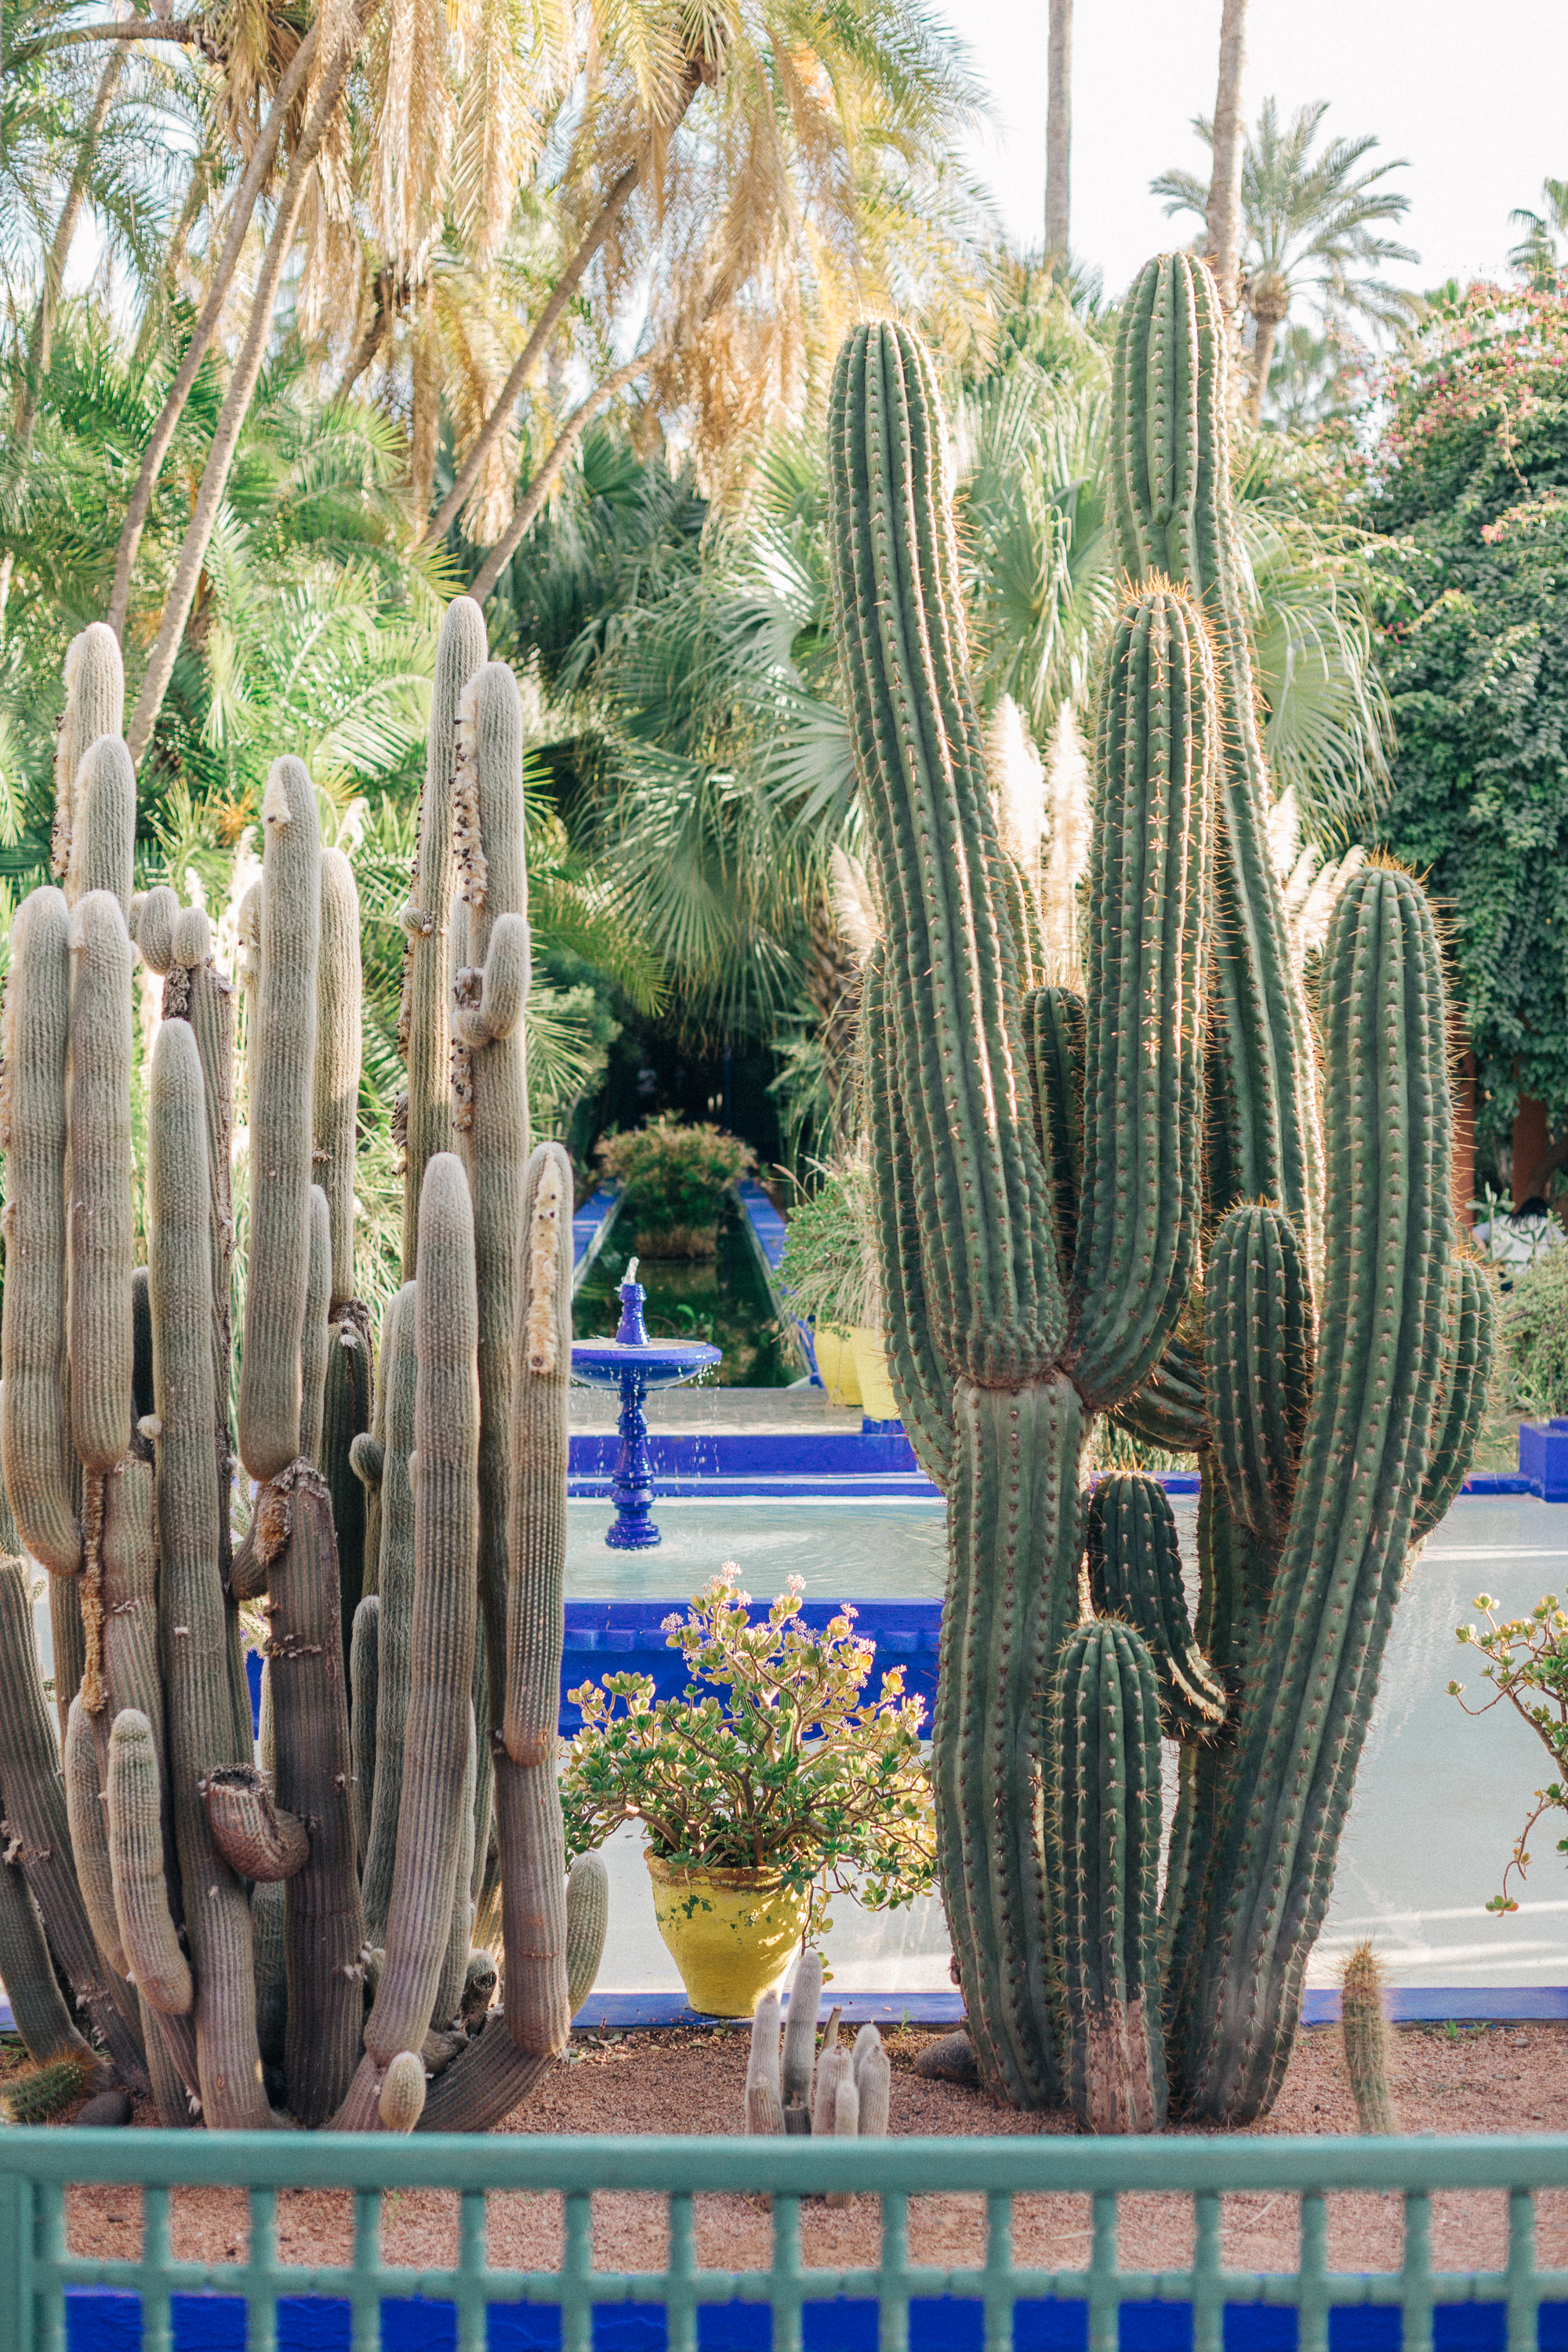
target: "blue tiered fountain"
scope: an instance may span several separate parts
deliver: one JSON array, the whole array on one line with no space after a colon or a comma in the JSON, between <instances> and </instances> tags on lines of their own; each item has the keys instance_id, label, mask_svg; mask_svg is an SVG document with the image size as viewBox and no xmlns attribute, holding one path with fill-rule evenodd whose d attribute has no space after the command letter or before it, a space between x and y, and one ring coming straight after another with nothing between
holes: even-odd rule
<instances>
[{"instance_id":1,"label":"blue tiered fountain","mask_svg":"<svg viewBox=\"0 0 1568 2352\"><path fill-rule=\"evenodd\" d=\"M649 1340L644 1322L645 1288L636 1279L638 1260L633 1256L618 1292L623 1310L614 1340L575 1340L572 1349L573 1378L581 1384L620 1391L619 1448L612 1486L616 1513L605 1539L610 1548L634 1550L657 1547L662 1537L651 1519L652 1459L642 1401L648 1391L679 1385L721 1360L721 1349L702 1341Z\"/></svg>"}]
</instances>

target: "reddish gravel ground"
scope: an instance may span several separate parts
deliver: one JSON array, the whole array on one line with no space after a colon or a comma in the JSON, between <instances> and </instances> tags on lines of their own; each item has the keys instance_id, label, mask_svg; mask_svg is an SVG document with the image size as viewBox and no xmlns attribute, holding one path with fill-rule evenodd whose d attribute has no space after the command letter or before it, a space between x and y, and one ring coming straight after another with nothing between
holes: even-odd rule
<instances>
[{"instance_id":1,"label":"reddish gravel ground","mask_svg":"<svg viewBox=\"0 0 1568 2352\"><path fill-rule=\"evenodd\" d=\"M744 2032L676 2030L579 2042L535 2100L503 2128L531 2133L730 2133L737 2128L747 2055ZM1390 2078L1406 2132L1568 2132L1568 2027L1546 2024L1460 2032L1415 2027L1395 2032ZM1064 2116L1023 2116L983 2093L921 2080L911 2068L929 2034L910 2030L889 2038L894 2072L891 2128L897 2134L1008 2134L1068 2131ZM1262 2133L1353 2132L1356 2121L1337 2031L1319 2030L1300 2036L1279 2102ZM1506 2215L1501 2194L1441 2194L1433 2200L1433 2260L1437 2268L1501 2267L1506 2254ZM1224 2200L1225 2261L1237 2268L1288 2271L1297 2263L1296 2203L1287 2196L1247 2195ZM1398 2200L1366 2194L1330 2200L1330 2266L1341 2270L1396 2269L1403 2252ZM654 2268L664 2261L663 2202L653 2196L608 2194L595 2200L595 2263L605 2269ZM765 2267L771 2250L766 2200L717 2195L698 2200L698 2258L705 2267ZM560 2259L561 2204L554 2196L491 2198L489 2259L500 2266L550 2267ZM384 2237L387 2258L418 2267L456 2262L456 2199L437 2191L388 2198ZM302 2192L279 2198L279 2252L282 2260L336 2264L351 2257L350 2200L338 2193ZM1076 2267L1089 2256L1088 2200L1065 2195L1016 2200L1016 2256L1031 2264ZM176 2192L171 2234L177 2257L220 2263L243 2258L247 2221L240 2194ZM978 2199L936 2195L910 2206L910 2251L916 2261L965 2266L984 2260L984 2224ZM1124 2200L1121 2259L1129 2267L1185 2266L1192 2244L1191 2201L1182 2197ZM123 2188L74 2190L68 2199L72 2251L132 2257L140 2249L140 2197ZM805 2208L802 2242L806 2263L835 2267L876 2261L879 2209L868 2198L847 2210ZM1568 2192L1538 2199L1541 2263L1568 2268Z\"/></svg>"}]
</instances>

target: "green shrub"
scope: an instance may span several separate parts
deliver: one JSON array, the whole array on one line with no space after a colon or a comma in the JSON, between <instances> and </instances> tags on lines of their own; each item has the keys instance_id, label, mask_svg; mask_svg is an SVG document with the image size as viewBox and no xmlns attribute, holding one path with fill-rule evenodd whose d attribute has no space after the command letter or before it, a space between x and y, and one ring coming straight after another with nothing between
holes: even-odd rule
<instances>
[{"instance_id":1,"label":"green shrub","mask_svg":"<svg viewBox=\"0 0 1568 2352\"><path fill-rule=\"evenodd\" d=\"M858 1163L831 1175L814 1197L803 1198L789 1217L785 1247L779 1271L781 1283L797 1317L845 1328L880 1328L880 1305L871 1236L868 1171Z\"/></svg>"},{"instance_id":2,"label":"green shrub","mask_svg":"<svg viewBox=\"0 0 1568 2352\"><path fill-rule=\"evenodd\" d=\"M681 1649L693 1678L681 1699L657 1700L651 1677L615 1673L569 1694L584 1714L584 1727L568 1745L561 1790L569 1857L598 1845L626 1821L641 1821L655 1855L695 1867L776 1871L790 1888L814 1887L812 1933L828 1926L819 1908L829 1889L853 1893L867 1908L895 1907L933 1889L935 1811L920 1736L924 1702L904 1696L901 1668L884 1675L879 1697L864 1697L874 1646L856 1636L848 1604L820 1631L800 1622L800 1579L753 1624L732 1563L691 1601L688 1616L664 1620L668 1646Z\"/></svg>"},{"instance_id":3,"label":"green shrub","mask_svg":"<svg viewBox=\"0 0 1568 2352\"><path fill-rule=\"evenodd\" d=\"M595 1155L605 1176L626 1187L621 1216L630 1220L638 1253L649 1256L705 1256L715 1253L717 1226L728 1187L755 1164L752 1153L742 1141L710 1124L685 1126L666 1115L642 1128L611 1137L598 1145Z\"/></svg>"},{"instance_id":4,"label":"green shrub","mask_svg":"<svg viewBox=\"0 0 1568 2352\"><path fill-rule=\"evenodd\" d=\"M1516 1276L1502 1306L1501 1330L1519 1402L1527 1416L1542 1419L1568 1413L1568 1247L1548 1250Z\"/></svg>"}]
</instances>

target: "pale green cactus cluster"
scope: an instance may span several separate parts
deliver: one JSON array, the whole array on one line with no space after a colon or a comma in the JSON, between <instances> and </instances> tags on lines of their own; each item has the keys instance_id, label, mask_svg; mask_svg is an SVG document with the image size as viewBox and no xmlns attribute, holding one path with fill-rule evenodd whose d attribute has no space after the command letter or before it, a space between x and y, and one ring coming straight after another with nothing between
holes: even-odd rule
<instances>
[{"instance_id":1,"label":"pale green cactus cluster","mask_svg":"<svg viewBox=\"0 0 1568 2352\"><path fill-rule=\"evenodd\" d=\"M999 837L967 667L944 425L931 362L913 335L892 325L856 329L839 357L830 408L831 532L846 693L884 929L867 970L863 1036L890 1360L905 1427L949 1505L949 1570L933 1755L942 1894L982 2077L1025 2106L1069 2101L1090 2129L1156 2129L1167 2108L1236 2126L1267 2112L1280 2085L1406 1558L1456 1494L1473 1450L1491 1352L1489 1293L1455 1244L1443 968L1429 908L1410 877L1370 862L1344 887L1321 955L1321 1072L1267 841L1268 789L1230 476L1226 329L1205 264L1182 254L1150 262L1128 297L1115 359L1111 420L1115 524L1128 593L1101 666L1084 993L1036 985L1030 883ZM1200 1455L1199 1607L1189 1621L1173 1518L1154 1479L1123 1475L1089 1496L1091 1427L1100 1414L1154 1445ZM1160 1899L1160 1738L1179 1741L1181 1783Z\"/></svg>"},{"instance_id":2,"label":"pale green cactus cluster","mask_svg":"<svg viewBox=\"0 0 1568 2352\"><path fill-rule=\"evenodd\" d=\"M489 2128L559 2054L599 1965L607 1913L603 1864L584 1856L567 1877L553 1759L563 1606L571 1318L572 1171L559 1145L530 1146L521 1025L529 984L521 706L510 669L489 662L479 607L458 599L441 633L418 859L407 916L407 1279L384 1318L377 1377L370 1315L355 1296L353 1175L361 1070L359 906L349 858L321 845L314 786L298 760L276 761L262 802L263 875L240 912L246 958L249 1225L243 1335L231 1331L237 991L215 961L209 919L163 887L132 897L135 782L124 746L119 645L96 626L72 646L57 772L56 872L17 911L4 1013L5 1283L0 1443L12 1526L0 1523L0 1795L11 1845L0 1871L0 1971L39 2074L24 2101L40 2112L106 2071L153 2098L163 2123L399 2130ZM133 988L136 958L163 979L162 1014L147 1075L144 1267L134 1266ZM58 1726L41 1679L33 1624L33 1562L47 1573ZM261 1735L253 1739L242 1605L266 1625ZM240 1336L237 1433L228 1417L235 1338Z\"/></svg>"}]
</instances>

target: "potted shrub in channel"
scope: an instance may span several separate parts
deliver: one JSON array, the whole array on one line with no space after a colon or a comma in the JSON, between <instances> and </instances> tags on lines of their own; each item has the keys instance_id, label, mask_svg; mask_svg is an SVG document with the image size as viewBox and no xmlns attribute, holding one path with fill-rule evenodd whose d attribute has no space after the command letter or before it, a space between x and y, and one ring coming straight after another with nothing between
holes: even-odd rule
<instances>
[{"instance_id":1,"label":"potted shrub in channel","mask_svg":"<svg viewBox=\"0 0 1568 2352\"><path fill-rule=\"evenodd\" d=\"M800 1579L754 1622L732 1563L664 1626L670 1647L681 1649L691 1678L681 1698L658 1700L651 1677L616 1674L571 1693L584 1722L568 1747L561 1788L569 1857L592 1849L626 1821L643 1822L657 1920L694 2009L715 2015L750 2016L762 1994L780 1983L803 1939L826 1932L829 1895L848 1892L868 1908L893 1908L931 1892L934 1883L934 1813L920 1733L924 1702L904 1696L901 1669L883 1675L879 1696L865 1696L874 1646L857 1636L847 1603L821 1630L802 1622Z\"/></svg>"},{"instance_id":2,"label":"potted shrub in channel","mask_svg":"<svg viewBox=\"0 0 1568 2352\"><path fill-rule=\"evenodd\" d=\"M899 1410L888 1370L873 1231L869 1171L863 1159L855 1159L830 1171L816 1193L800 1202L790 1216L779 1277L796 1315L814 1319L816 1362L831 1402L859 1406L871 1420L896 1420Z\"/></svg>"},{"instance_id":3,"label":"potted shrub in channel","mask_svg":"<svg viewBox=\"0 0 1568 2352\"><path fill-rule=\"evenodd\" d=\"M638 1129L611 1136L597 1146L595 1155L605 1175L625 1188L620 1215L630 1223L636 1254L644 1258L702 1258L716 1255L719 1222L730 1187L754 1165L753 1154L742 1141L710 1124L684 1125L667 1114Z\"/></svg>"}]
</instances>

